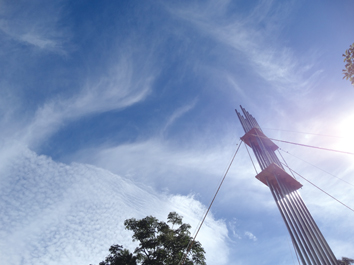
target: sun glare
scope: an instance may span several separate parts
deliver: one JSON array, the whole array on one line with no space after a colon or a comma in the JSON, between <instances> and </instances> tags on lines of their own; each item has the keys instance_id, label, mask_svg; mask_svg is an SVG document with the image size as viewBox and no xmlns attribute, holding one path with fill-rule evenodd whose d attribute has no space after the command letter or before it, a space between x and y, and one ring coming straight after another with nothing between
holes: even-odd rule
<instances>
[{"instance_id":1,"label":"sun glare","mask_svg":"<svg viewBox=\"0 0 354 265\"><path fill-rule=\"evenodd\" d=\"M354 153L354 115L351 115L351 116L344 118L339 124L337 128L338 134L341 137L338 142L338 149L342 151L350 152Z\"/></svg>"}]
</instances>

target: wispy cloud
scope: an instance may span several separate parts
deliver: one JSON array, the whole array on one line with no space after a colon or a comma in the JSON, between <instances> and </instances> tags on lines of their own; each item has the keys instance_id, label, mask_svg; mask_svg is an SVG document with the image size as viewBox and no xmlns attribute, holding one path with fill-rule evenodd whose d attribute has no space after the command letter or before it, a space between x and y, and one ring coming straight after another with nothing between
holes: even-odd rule
<instances>
[{"instance_id":1,"label":"wispy cloud","mask_svg":"<svg viewBox=\"0 0 354 265\"><path fill-rule=\"evenodd\" d=\"M156 138L152 138L144 141L122 144L115 146L101 146L88 150L82 150L72 157L73 160L93 164L124 176L153 185L181 188L186 182L190 182L188 186L193 186L192 181L196 183L201 173L204 179L217 176L219 178L226 166L228 161L232 155L233 150L233 146L220 144L210 145L204 143L208 140L203 138L189 146L180 146L172 142Z\"/></svg>"},{"instance_id":2,"label":"wispy cloud","mask_svg":"<svg viewBox=\"0 0 354 265\"><path fill-rule=\"evenodd\" d=\"M257 241L257 237L250 232L249 231L245 231L245 233L244 233L246 237L250 239L250 240Z\"/></svg>"},{"instance_id":3,"label":"wispy cloud","mask_svg":"<svg viewBox=\"0 0 354 265\"><path fill-rule=\"evenodd\" d=\"M64 45L69 39L68 31L66 33L64 28L58 25L60 21L62 13L61 1L53 2L33 1L29 2L25 1L15 2L7 2L1 1L1 12L2 18L0 21L0 31L6 34L9 38L21 43L29 45L40 49L64 54L66 53Z\"/></svg>"},{"instance_id":4,"label":"wispy cloud","mask_svg":"<svg viewBox=\"0 0 354 265\"><path fill-rule=\"evenodd\" d=\"M135 71L133 63L127 59L122 59L104 75L97 77L97 80L88 79L81 91L68 98L55 98L46 103L36 111L35 115L29 125L25 127L19 135L15 137L30 145L38 145L67 123L94 113L101 113L106 111L123 109L144 100L149 94L154 77L153 72L141 73L138 78Z\"/></svg>"},{"instance_id":5,"label":"wispy cloud","mask_svg":"<svg viewBox=\"0 0 354 265\"><path fill-rule=\"evenodd\" d=\"M280 91L291 89L307 89L313 85L322 70L314 70L314 53L303 56L298 54L291 48L283 45L277 42L277 38L282 27L280 26L283 22L287 14L289 14L294 3L289 2L283 5L269 1L260 1L248 15L239 16L228 13L228 8L232 3L229 1L223 1L221 5L215 8L216 1L209 1L207 5L197 6L192 5L188 6L169 8L169 11L181 19L188 21L202 32L210 35L215 40L222 43L237 53L233 55L237 61L241 60L252 67L254 71Z\"/></svg>"},{"instance_id":6,"label":"wispy cloud","mask_svg":"<svg viewBox=\"0 0 354 265\"><path fill-rule=\"evenodd\" d=\"M197 100L195 100L191 102L191 103L181 107L179 109L175 110L173 114L170 116L165 125L161 131L162 136L174 122L179 118L189 111L194 108L197 102Z\"/></svg>"}]
</instances>

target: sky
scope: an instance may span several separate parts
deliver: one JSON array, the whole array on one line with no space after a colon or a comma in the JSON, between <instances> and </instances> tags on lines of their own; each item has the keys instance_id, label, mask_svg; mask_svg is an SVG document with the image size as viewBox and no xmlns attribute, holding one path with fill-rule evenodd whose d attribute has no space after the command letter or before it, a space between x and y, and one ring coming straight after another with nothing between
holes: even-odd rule
<instances>
[{"instance_id":1,"label":"sky","mask_svg":"<svg viewBox=\"0 0 354 265\"><path fill-rule=\"evenodd\" d=\"M97 264L105 258L111 244L119 244L133 251L137 243L131 240L131 232L124 229L124 220L152 215L165 222L169 212L176 211L190 224L194 233L217 188L244 133L234 110L242 105L255 117L266 135L271 138L354 153L354 110L353 106L354 88L349 81L342 80L343 54L354 41L353 0L329 1L236 1L223 0L153 1L88 1L0 0L0 258L6 265L55 264ZM242 144L197 239L201 242L206 252L206 260L208 265L237 264L298 264L287 231L268 188L254 177L261 168L254 169L246 149ZM354 210L354 159L351 155L275 142L280 148L280 152L291 168ZM300 177L301 195L337 258L354 256L354 213Z\"/></svg>"}]
</instances>

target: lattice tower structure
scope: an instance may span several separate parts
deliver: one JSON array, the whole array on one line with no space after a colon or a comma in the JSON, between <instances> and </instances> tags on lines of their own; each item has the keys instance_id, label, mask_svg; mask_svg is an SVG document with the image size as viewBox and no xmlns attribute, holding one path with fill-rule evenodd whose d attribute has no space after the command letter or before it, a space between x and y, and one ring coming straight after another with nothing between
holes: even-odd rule
<instances>
[{"instance_id":1,"label":"lattice tower structure","mask_svg":"<svg viewBox=\"0 0 354 265\"><path fill-rule=\"evenodd\" d=\"M241 106L242 114L235 110L246 134L241 139L252 149L257 160L262 170L256 177L259 180L268 186L287 228L298 257L304 265L321 264L337 265L338 262L332 251L317 225L299 194L298 189L302 187L300 183L285 171L275 152L278 148L263 132L255 118L251 115Z\"/></svg>"}]
</instances>

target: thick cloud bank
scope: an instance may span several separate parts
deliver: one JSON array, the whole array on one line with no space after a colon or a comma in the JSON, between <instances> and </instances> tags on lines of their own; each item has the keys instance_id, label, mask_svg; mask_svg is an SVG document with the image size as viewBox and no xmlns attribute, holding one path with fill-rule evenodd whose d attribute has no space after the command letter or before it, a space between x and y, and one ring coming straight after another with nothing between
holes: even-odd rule
<instances>
[{"instance_id":1,"label":"thick cloud bank","mask_svg":"<svg viewBox=\"0 0 354 265\"><path fill-rule=\"evenodd\" d=\"M67 165L55 162L45 156L39 156L26 148L18 148L16 152L3 165L1 169L0 211L0 258L4 264L91 264L98 264L108 253L108 249L111 244L118 243L133 250L135 244L131 242L131 234L123 228L123 223L125 219L133 217L140 218L151 215L166 221L167 213L174 210L184 216L184 221L192 225L193 232L206 207L190 196L159 194L147 187L140 186L119 176L102 169L88 165L80 164ZM224 222L215 220L210 216L198 237L206 250L208 264L227 264L228 249L226 244L227 236L227 229Z\"/></svg>"}]
</instances>

